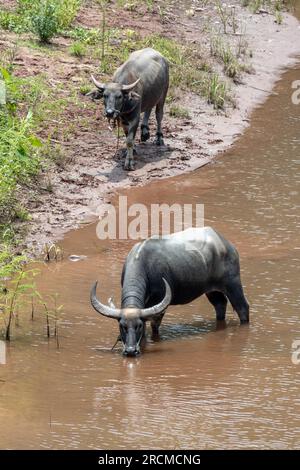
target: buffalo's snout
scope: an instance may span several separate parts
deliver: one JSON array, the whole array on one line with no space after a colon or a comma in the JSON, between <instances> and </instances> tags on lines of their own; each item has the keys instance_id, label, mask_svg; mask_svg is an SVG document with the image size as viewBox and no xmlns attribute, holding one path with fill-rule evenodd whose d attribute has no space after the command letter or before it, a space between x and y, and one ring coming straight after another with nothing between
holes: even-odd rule
<instances>
[{"instance_id":1,"label":"buffalo's snout","mask_svg":"<svg viewBox=\"0 0 300 470\"><path fill-rule=\"evenodd\" d=\"M113 118L115 113L115 111L113 109L109 108L107 109L106 110L106 117L109 118Z\"/></svg>"},{"instance_id":2,"label":"buffalo's snout","mask_svg":"<svg viewBox=\"0 0 300 470\"><path fill-rule=\"evenodd\" d=\"M134 357L140 354L140 353L139 349L133 346L131 347L126 347L123 352L123 355L127 357Z\"/></svg>"}]
</instances>

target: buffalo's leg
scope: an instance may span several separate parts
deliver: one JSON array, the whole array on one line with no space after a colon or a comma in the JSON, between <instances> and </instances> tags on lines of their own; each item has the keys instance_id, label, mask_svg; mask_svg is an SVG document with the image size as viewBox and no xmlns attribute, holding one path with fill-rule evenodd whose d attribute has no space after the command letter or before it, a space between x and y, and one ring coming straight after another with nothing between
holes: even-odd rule
<instances>
[{"instance_id":1,"label":"buffalo's leg","mask_svg":"<svg viewBox=\"0 0 300 470\"><path fill-rule=\"evenodd\" d=\"M163 117L164 111L164 107L165 95L162 100L157 103L156 107L156 111L157 128L156 137L154 141L155 144L160 146L163 145L164 145L163 136L161 125Z\"/></svg>"},{"instance_id":2,"label":"buffalo's leg","mask_svg":"<svg viewBox=\"0 0 300 470\"><path fill-rule=\"evenodd\" d=\"M226 287L226 294L234 310L235 310L239 317L241 323L249 323L249 305L245 297L241 283L240 279L238 278L227 286Z\"/></svg>"},{"instance_id":3,"label":"buffalo's leg","mask_svg":"<svg viewBox=\"0 0 300 470\"><path fill-rule=\"evenodd\" d=\"M159 314L154 316L151 321L152 337L152 339L157 339L159 336L159 328L162 320L165 313L165 311L163 311L163 312Z\"/></svg>"},{"instance_id":4,"label":"buffalo's leg","mask_svg":"<svg viewBox=\"0 0 300 470\"><path fill-rule=\"evenodd\" d=\"M207 297L211 304L215 307L216 317L218 321L222 321L225 320L227 303L227 299L225 295L222 293L217 291L213 291L206 294Z\"/></svg>"},{"instance_id":5,"label":"buffalo's leg","mask_svg":"<svg viewBox=\"0 0 300 470\"><path fill-rule=\"evenodd\" d=\"M128 135L129 127L128 125L122 122L122 127L126 138L127 140ZM127 154L127 146L126 148L122 148L121 153L122 153L122 157L124 157L125 158Z\"/></svg>"},{"instance_id":6,"label":"buffalo's leg","mask_svg":"<svg viewBox=\"0 0 300 470\"><path fill-rule=\"evenodd\" d=\"M152 109L151 109L144 112L143 120L141 126L141 140L142 142L146 142L150 137L149 124L149 120Z\"/></svg>"},{"instance_id":7,"label":"buffalo's leg","mask_svg":"<svg viewBox=\"0 0 300 470\"><path fill-rule=\"evenodd\" d=\"M139 120L138 118L131 123L130 123L126 140L127 150L125 162L124 167L125 170L134 170L135 168L134 155L134 142L136 133L138 126Z\"/></svg>"}]
</instances>

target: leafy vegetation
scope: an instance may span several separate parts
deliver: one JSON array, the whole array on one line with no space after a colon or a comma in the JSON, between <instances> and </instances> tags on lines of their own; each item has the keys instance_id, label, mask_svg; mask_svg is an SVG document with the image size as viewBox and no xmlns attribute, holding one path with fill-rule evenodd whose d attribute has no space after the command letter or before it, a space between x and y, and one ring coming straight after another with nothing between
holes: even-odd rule
<instances>
[{"instance_id":1,"label":"leafy vegetation","mask_svg":"<svg viewBox=\"0 0 300 470\"><path fill-rule=\"evenodd\" d=\"M50 1L46 0L41 2L40 2L38 7L33 12L31 21L33 30L39 38L42 43L48 43L57 33L59 29L59 25L57 15L56 5Z\"/></svg>"},{"instance_id":2,"label":"leafy vegetation","mask_svg":"<svg viewBox=\"0 0 300 470\"><path fill-rule=\"evenodd\" d=\"M15 101L20 92L17 88L12 75L5 69L1 68L2 81L5 85L8 95L6 103L0 106L0 163L1 167L0 182L0 224L4 224L17 217L21 207L17 201L16 189L18 184L26 184L32 177L38 173L40 163L39 154L39 150L42 145L41 141L37 138L33 132L33 114L30 110L24 115L18 115L16 111L17 106Z\"/></svg>"},{"instance_id":3,"label":"leafy vegetation","mask_svg":"<svg viewBox=\"0 0 300 470\"><path fill-rule=\"evenodd\" d=\"M33 281L34 277L38 272L36 269L26 269L26 257L22 255L13 255L8 247L2 244L0 251L0 317L2 321L3 329L3 336L7 341L11 340L13 321L18 325L19 319L19 313L33 296L36 295L35 285Z\"/></svg>"},{"instance_id":4,"label":"leafy vegetation","mask_svg":"<svg viewBox=\"0 0 300 470\"><path fill-rule=\"evenodd\" d=\"M208 102L212 104L217 109L223 109L226 101L228 98L228 89L226 83L220 80L220 77L216 74L212 74L211 79L208 81L207 86L206 95L207 93Z\"/></svg>"},{"instance_id":5,"label":"leafy vegetation","mask_svg":"<svg viewBox=\"0 0 300 470\"><path fill-rule=\"evenodd\" d=\"M58 329L63 307L58 302L58 295L57 293L43 297L37 289L34 279L39 274L40 270L34 267L30 269L28 266L28 258L24 255L14 255L9 246L2 244L0 247L0 336L7 341L11 341L13 332L13 327L19 327L21 319L26 312L31 312L31 319L33 320L37 311L40 315L45 315L46 334L49 339L52 335L56 340L57 349L59 347L59 334Z\"/></svg>"},{"instance_id":6,"label":"leafy vegetation","mask_svg":"<svg viewBox=\"0 0 300 470\"><path fill-rule=\"evenodd\" d=\"M233 79L234 81L238 81L242 72L246 71L250 71L249 67L243 63L239 60L238 55L241 55L241 46L239 45L237 53L234 53L231 47L226 43L222 40L220 36L216 36L211 39L211 43L210 47L212 56L216 57L220 61L223 63L224 68L224 72L228 77Z\"/></svg>"},{"instance_id":7,"label":"leafy vegetation","mask_svg":"<svg viewBox=\"0 0 300 470\"><path fill-rule=\"evenodd\" d=\"M174 104L173 103L170 107L169 112L170 116L171 116L183 119L190 119L190 115L187 109L181 106Z\"/></svg>"},{"instance_id":8,"label":"leafy vegetation","mask_svg":"<svg viewBox=\"0 0 300 470\"><path fill-rule=\"evenodd\" d=\"M81 58L85 56L86 54L86 45L80 42L75 42L70 46L69 50L71 55Z\"/></svg>"},{"instance_id":9,"label":"leafy vegetation","mask_svg":"<svg viewBox=\"0 0 300 470\"><path fill-rule=\"evenodd\" d=\"M64 30L69 28L75 18L81 4L81 0L18 0L18 8L14 11L0 10L0 27L4 29L19 33L31 31L36 34L41 42L46 43L50 41L55 35Z\"/></svg>"}]
</instances>

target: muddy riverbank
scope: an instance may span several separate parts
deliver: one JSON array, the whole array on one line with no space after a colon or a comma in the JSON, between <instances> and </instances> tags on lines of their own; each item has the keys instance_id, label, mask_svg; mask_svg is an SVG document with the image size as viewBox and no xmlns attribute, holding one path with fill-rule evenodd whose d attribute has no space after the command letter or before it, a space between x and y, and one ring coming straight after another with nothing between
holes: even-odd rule
<instances>
[{"instance_id":1,"label":"muddy riverbank","mask_svg":"<svg viewBox=\"0 0 300 470\"><path fill-rule=\"evenodd\" d=\"M111 199L116 192L124 188L144 185L152 180L162 179L187 172L211 162L214 157L232 145L249 124L251 114L256 106L265 101L285 67L295 62L295 57L300 51L300 34L299 23L291 14L283 13L283 24L277 24L273 15L263 12L255 14L237 4L236 15L239 26L236 36L232 34L222 35L231 44L235 44L242 35L252 56L249 62L251 73L243 73L241 83L231 85L236 107L227 107L226 112L217 112L200 97L191 93L181 93L178 103L189 111L190 119L170 117L168 105L164 122L166 148L158 149L150 143L138 145L137 170L129 173L124 172L120 152L116 152L116 137L108 130L104 121L95 121L96 106L86 100L80 116L83 124L76 122L77 128L71 138L63 142L62 146L70 162L59 168L51 168L44 173L46 187L51 184L51 191L30 190L28 196L31 218L26 244L30 250L39 252L46 242L58 240L69 230L95 219L103 202ZM190 42L210 49L205 29L215 13L210 6L196 9L193 16L186 17L182 8L178 14L173 8L171 20L163 24L147 14L142 17L134 12L124 12L122 28L138 28L141 34L149 33L149 22L155 25L154 32ZM64 80L74 80L74 86L78 86L76 76L81 67L88 67L87 74L96 66L90 63L79 64L76 60L60 59L59 67L49 57L46 61L39 51L29 57L25 47L23 68L29 73L44 68L51 81L62 66ZM82 13L84 21L93 26L99 23L99 12L88 15L91 5ZM65 116L61 126L67 125L76 117L72 113ZM217 18L212 25L220 30L220 22Z\"/></svg>"}]
</instances>

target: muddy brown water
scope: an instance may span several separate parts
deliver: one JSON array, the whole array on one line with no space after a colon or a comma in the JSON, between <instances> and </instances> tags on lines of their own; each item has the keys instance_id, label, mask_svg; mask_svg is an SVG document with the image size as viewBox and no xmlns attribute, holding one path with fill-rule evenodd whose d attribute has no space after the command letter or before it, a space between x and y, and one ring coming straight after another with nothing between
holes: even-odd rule
<instances>
[{"instance_id":1,"label":"muddy brown water","mask_svg":"<svg viewBox=\"0 0 300 470\"><path fill-rule=\"evenodd\" d=\"M300 338L299 316L300 294L299 196L300 134L300 107L291 103L291 83L300 78L300 66L284 74L267 103L253 114L251 126L235 146L213 164L188 175L158 182L126 192L130 202L205 203L205 222L219 230L239 248L241 259L243 284L251 306L251 325L240 328L236 315L228 308L226 328L217 329L212 308L204 297L184 307L169 308L162 325L160 342L152 343L149 338L143 355L136 359L123 359L119 349L109 351L117 336L117 322L99 316L90 308L88 298L91 284L97 277L100 281L99 293L104 301L112 293L119 302L119 282L122 263L133 241L100 242L96 237L95 224L69 233L63 242L65 253L85 255L85 259L76 262L64 261L42 266L37 288L45 294L57 292L65 308L59 328L60 349L56 348L55 340L46 341L44 321L37 314L33 322L21 320L21 326L13 331L16 337L7 350L7 365L0 365L0 448L78 449L190 448L296 448L300 446L299 394L300 365L294 365L291 360L292 342Z\"/></svg>"}]
</instances>

